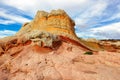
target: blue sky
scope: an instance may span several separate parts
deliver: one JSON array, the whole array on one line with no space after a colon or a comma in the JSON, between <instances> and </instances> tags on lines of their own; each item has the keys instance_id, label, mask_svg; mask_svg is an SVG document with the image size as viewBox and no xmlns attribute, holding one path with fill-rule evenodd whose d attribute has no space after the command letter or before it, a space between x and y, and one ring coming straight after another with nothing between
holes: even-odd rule
<instances>
[{"instance_id":1,"label":"blue sky","mask_svg":"<svg viewBox=\"0 0 120 80\"><path fill-rule=\"evenodd\" d=\"M20 28L25 22L29 22L33 19L35 15L38 10L44 10L49 12L50 10L55 9L61 9L65 10L74 21L75 21L76 25L75 27L76 33L79 37L85 38L89 38L106 39L120 39L120 0L0 0L0 38L7 36L14 35Z\"/></svg>"}]
</instances>

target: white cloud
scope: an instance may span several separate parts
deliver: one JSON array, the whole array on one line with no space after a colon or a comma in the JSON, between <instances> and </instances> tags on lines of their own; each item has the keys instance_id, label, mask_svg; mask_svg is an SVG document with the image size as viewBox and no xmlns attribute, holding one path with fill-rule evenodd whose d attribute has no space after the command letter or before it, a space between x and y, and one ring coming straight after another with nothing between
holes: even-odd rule
<instances>
[{"instance_id":1,"label":"white cloud","mask_svg":"<svg viewBox=\"0 0 120 80\"><path fill-rule=\"evenodd\" d=\"M6 12L5 10L3 10L0 12L0 16L4 17L5 19L8 19L7 21L6 20L1 20L0 22L3 22L4 25L5 23L8 24L8 23L15 23L15 22L18 22L18 23L25 23L25 22L29 22L30 20L26 18L23 17L18 15L14 15ZM5 22L4 21L5 21ZM1 24L2 24L2 23Z\"/></svg>"},{"instance_id":2,"label":"white cloud","mask_svg":"<svg viewBox=\"0 0 120 80\"><path fill-rule=\"evenodd\" d=\"M105 39L120 39L120 22L116 23L115 23L104 26L96 28L93 28L86 31L77 33L78 36L81 37L88 38L93 37L91 38Z\"/></svg>"},{"instance_id":3,"label":"white cloud","mask_svg":"<svg viewBox=\"0 0 120 80\"><path fill-rule=\"evenodd\" d=\"M89 6L90 3L94 1L93 0L89 1L91 0L75 0L77 1L73 0L51 0L53 1L49 0L31 0L33 1L27 0L22 1L20 0L15 0L17 1L11 0L2 0L1 2L8 5L12 6L27 12L32 15L34 15L35 14L37 10L43 10L48 11L52 9L58 9L58 8L66 10L69 14L73 16L73 14L77 14L82 11L83 11L85 7L86 9L88 5Z\"/></svg>"},{"instance_id":4,"label":"white cloud","mask_svg":"<svg viewBox=\"0 0 120 80\"><path fill-rule=\"evenodd\" d=\"M120 22L116 23L110 24L109 25L96 28L93 28L92 31L94 31L96 34L98 31L107 32L112 31L110 32L114 31L113 32L115 31L120 32Z\"/></svg>"},{"instance_id":5,"label":"white cloud","mask_svg":"<svg viewBox=\"0 0 120 80\"><path fill-rule=\"evenodd\" d=\"M75 0L77 1L73 0L52 0L54 1L48 0L50 5L51 5L51 8L54 9L59 9L57 8L64 9L66 12L67 10L67 12L70 16L74 16L79 14L80 13L84 11L84 9L86 9L92 2L92 0L91 1L89 0Z\"/></svg>"},{"instance_id":6,"label":"white cloud","mask_svg":"<svg viewBox=\"0 0 120 80\"><path fill-rule=\"evenodd\" d=\"M116 6L116 10L110 11L113 12L115 11L115 13L113 14L108 18L101 21L101 22L112 21L110 20L120 19L120 5L114 5ZM106 13L106 15L109 15L109 13ZM114 6L113 5L113 7L114 7ZM116 13L116 11L117 11L117 12Z\"/></svg>"},{"instance_id":7,"label":"white cloud","mask_svg":"<svg viewBox=\"0 0 120 80\"><path fill-rule=\"evenodd\" d=\"M90 7L83 12L84 13L79 14L79 16L75 18L75 23L76 21L77 26L86 25L86 24L90 26L91 25L95 24L99 21L95 20L100 18L97 18L105 13L104 12L106 9L108 5L108 2L105 0L101 0L97 1L93 1L95 2L91 3L91 6L88 6Z\"/></svg>"},{"instance_id":8,"label":"white cloud","mask_svg":"<svg viewBox=\"0 0 120 80\"><path fill-rule=\"evenodd\" d=\"M16 22L9 20L0 20L0 24L4 24L4 25L8 24L12 24Z\"/></svg>"},{"instance_id":9,"label":"white cloud","mask_svg":"<svg viewBox=\"0 0 120 80\"><path fill-rule=\"evenodd\" d=\"M100 1L94 1L91 5L93 6L90 6L87 10L86 9L84 13L81 13L83 14L79 16L82 18L91 17L99 16L103 14L103 12L106 8L108 4L107 1L103 0L105 1L100 0L102 1L98 0Z\"/></svg>"},{"instance_id":10,"label":"white cloud","mask_svg":"<svg viewBox=\"0 0 120 80\"><path fill-rule=\"evenodd\" d=\"M46 1L44 0L31 0L33 1L27 0L22 1L20 0L15 0L17 1L11 0L2 0L3 3L16 8L20 9L29 13L30 15L32 12L32 15L35 14L36 10L42 9L46 9L48 5ZM48 6L48 8L49 8L49 7Z\"/></svg>"},{"instance_id":11,"label":"white cloud","mask_svg":"<svg viewBox=\"0 0 120 80\"><path fill-rule=\"evenodd\" d=\"M14 35L16 32L17 31L7 30L0 30L0 38L2 38L8 36Z\"/></svg>"}]
</instances>

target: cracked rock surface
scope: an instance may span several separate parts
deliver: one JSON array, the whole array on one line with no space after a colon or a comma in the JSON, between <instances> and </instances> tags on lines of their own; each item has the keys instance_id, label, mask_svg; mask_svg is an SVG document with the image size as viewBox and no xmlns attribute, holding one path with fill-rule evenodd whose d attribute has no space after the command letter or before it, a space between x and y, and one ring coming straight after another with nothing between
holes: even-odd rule
<instances>
[{"instance_id":1,"label":"cracked rock surface","mask_svg":"<svg viewBox=\"0 0 120 80\"><path fill-rule=\"evenodd\" d=\"M80 47L75 45L69 44L71 43L62 42L59 47L53 50L46 48L39 47L38 45L31 46L31 45L20 46L11 48L7 53L0 56L0 80L90 80L88 79L95 80L119 80L120 78L119 73L120 75L120 54L118 53L109 52L101 51L97 53L99 54L89 55L85 55L82 53L86 52Z\"/></svg>"}]
</instances>

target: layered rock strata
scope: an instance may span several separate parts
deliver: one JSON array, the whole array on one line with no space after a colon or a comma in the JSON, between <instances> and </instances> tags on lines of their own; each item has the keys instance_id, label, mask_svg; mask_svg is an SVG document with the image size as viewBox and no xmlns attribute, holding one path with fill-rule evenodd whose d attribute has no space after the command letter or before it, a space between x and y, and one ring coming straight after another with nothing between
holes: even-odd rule
<instances>
[{"instance_id":1,"label":"layered rock strata","mask_svg":"<svg viewBox=\"0 0 120 80\"><path fill-rule=\"evenodd\" d=\"M47 44L48 43L48 46L50 46L50 44L53 44L49 42L51 42L55 40L55 38L56 36L58 41L58 38L61 39L65 38L64 39L64 41L67 37L67 39L71 39L71 41L76 43L81 46L87 49L88 50L95 50L81 42L76 35L75 32L74 28L75 24L73 20L62 10L53 10L49 13L44 11L38 11L34 19L29 23L25 23L20 30L16 35L16 36L20 36L24 35L24 37L26 40L41 41L40 40L43 41L47 46ZM43 40L41 40L44 35L46 37L44 38L48 38ZM47 41L45 40L49 40L46 43L45 42ZM38 40L38 37L40 39Z\"/></svg>"}]
</instances>

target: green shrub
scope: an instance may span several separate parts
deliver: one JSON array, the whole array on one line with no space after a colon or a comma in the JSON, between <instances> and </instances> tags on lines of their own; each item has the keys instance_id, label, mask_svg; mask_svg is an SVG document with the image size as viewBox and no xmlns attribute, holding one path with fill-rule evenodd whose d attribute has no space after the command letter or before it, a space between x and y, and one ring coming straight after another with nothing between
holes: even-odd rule
<instances>
[{"instance_id":1,"label":"green shrub","mask_svg":"<svg viewBox=\"0 0 120 80\"><path fill-rule=\"evenodd\" d=\"M92 55L94 53L90 51L83 53L86 55Z\"/></svg>"}]
</instances>

